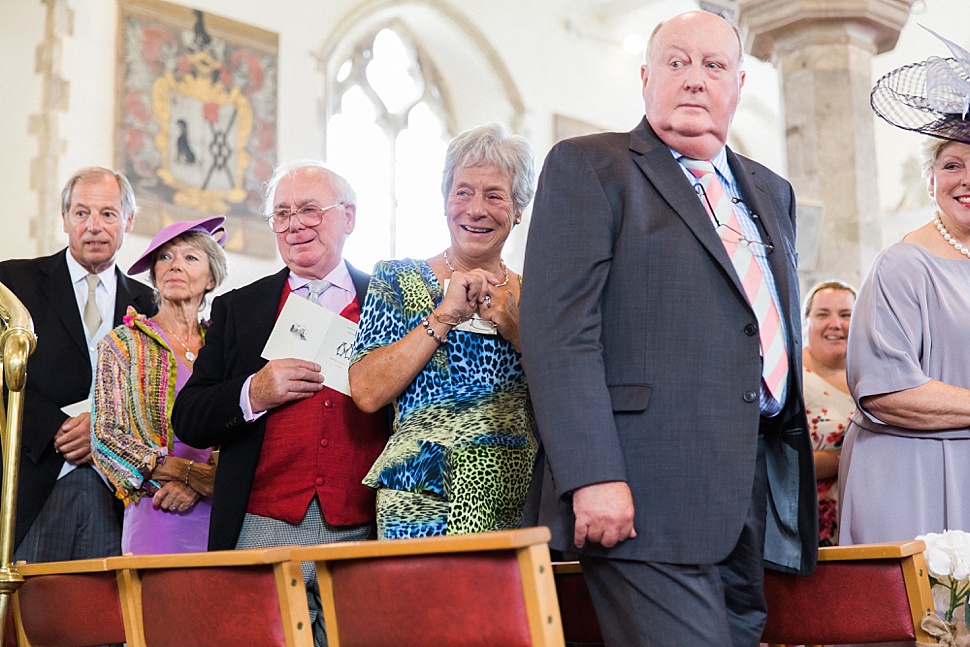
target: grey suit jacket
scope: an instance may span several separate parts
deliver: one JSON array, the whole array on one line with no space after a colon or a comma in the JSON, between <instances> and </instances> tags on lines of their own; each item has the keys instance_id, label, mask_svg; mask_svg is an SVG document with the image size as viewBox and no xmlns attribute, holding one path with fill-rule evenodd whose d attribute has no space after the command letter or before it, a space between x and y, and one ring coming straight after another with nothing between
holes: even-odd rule
<instances>
[{"instance_id":1,"label":"grey suit jacket","mask_svg":"<svg viewBox=\"0 0 970 647\"><path fill-rule=\"evenodd\" d=\"M585 553L618 558L686 564L712 564L725 559L739 537L750 504L760 420L758 398L761 376L757 323L730 260L704 208L674 157L644 119L631 133L605 133L559 142L547 156L539 181L526 253L520 327L523 358L545 457L538 467L529 507L533 520L552 528L554 548L574 551L571 491L584 485L615 480L628 481L634 496L636 537L610 549L588 544ZM779 420L781 432L768 437L769 498L765 558L768 566L810 573L817 556L817 503L812 455L801 395L799 299L796 271L794 197L789 183L758 163L728 151L729 162L749 209L760 216L776 248L768 256L778 287L790 348L789 396Z\"/></svg>"},{"instance_id":2,"label":"grey suit jacket","mask_svg":"<svg viewBox=\"0 0 970 647\"><path fill-rule=\"evenodd\" d=\"M3 261L0 265L0 279L24 304L31 316L38 341L36 350L28 360L17 511L15 545L19 544L52 490L64 462L64 457L54 451L53 438L60 426L68 417L60 408L88 397L92 373L83 326L65 256L66 249L47 257ZM151 288L126 276L116 268L117 284L113 325L120 325L128 306L132 305L141 313L152 315L155 311Z\"/></svg>"}]
</instances>

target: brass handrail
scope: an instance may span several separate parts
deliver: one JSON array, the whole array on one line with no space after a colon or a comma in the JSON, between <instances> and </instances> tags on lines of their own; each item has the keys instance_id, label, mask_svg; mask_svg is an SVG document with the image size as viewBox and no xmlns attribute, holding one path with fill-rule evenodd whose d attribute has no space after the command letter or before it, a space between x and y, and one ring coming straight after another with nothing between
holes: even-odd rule
<instances>
[{"instance_id":1,"label":"brass handrail","mask_svg":"<svg viewBox=\"0 0 970 647\"><path fill-rule=\"evenodd\" d=\"M28 358L35 349L37 341L29 313L17 297L0 282L0 354L3 370L0 374L0 393L5 380L8 394L6 410L0 398L0 442L3 458L2 486L0 486L0 647L4 644L3 623L6 619L12 594L23 584L23 579L12 563L14 548L16 510L24 394Z\"/></svg>"}]
</instances>

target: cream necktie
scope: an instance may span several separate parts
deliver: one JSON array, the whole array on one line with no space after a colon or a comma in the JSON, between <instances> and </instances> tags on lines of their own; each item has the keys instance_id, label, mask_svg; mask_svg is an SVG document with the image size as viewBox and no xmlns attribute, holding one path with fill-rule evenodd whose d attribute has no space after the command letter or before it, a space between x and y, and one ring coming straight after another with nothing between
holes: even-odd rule
<instances>
[{"instance_id":1,"label":"cream necktie","mask_svg":"<svg viewBox=\"0 0 970 647\"><path fill-rule=\"evenodd\" d=\"M83 321L90 336L94 335L100 327L102 320L101 314L97 307L96 296L96 289L100 281L99 277L93 274L89 274L84 277L88 284L88 293L83 314Z\"/></svg>"}]
</instances>

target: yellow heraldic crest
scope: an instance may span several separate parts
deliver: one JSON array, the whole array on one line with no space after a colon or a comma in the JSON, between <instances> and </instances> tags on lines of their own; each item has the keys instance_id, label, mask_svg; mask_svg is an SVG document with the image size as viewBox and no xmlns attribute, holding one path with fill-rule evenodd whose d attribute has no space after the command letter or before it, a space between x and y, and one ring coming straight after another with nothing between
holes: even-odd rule
<instances>
[{"instance_id":1,"label":"yellow heraldic crest","mask_svg":"<svg viewBox=\"0 0 970 647\"><path fill-rule=\"evenodd\" d=\"M253 129L253 110L249 100L238 87L228 87L224 80L231 77L225 74L222 63L203 49L186 57L191 69L179 77L170 69L154 81L152 88L152 107L159 129L155 137L156 146L161 155L161 163L157 173L162 182L174 189L173 204L205 212L226 213L229 209L228 203L240 203L245 199L244 172L249 162L246 144Z\"/></svg>"}]
</instances>

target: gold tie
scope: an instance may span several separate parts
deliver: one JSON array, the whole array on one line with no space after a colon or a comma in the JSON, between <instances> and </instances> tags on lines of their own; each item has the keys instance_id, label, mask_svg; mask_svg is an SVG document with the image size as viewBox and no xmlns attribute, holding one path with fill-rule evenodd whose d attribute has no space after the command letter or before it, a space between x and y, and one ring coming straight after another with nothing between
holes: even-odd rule
<instances>
[{"instance_id":1,"label":"gold tie","mask_svg":"<svg viewBox=\"0 0 970 647\"><path fill-rule=\"evenodd\" d=\"M85 276L88 285L88 293L83 314L83 320L90 337L94 335L100 327L102 322L102 318L96 302L96 289L99 282L99 277L93 274L89 274Z\"/></svg>"}]
</instances>

